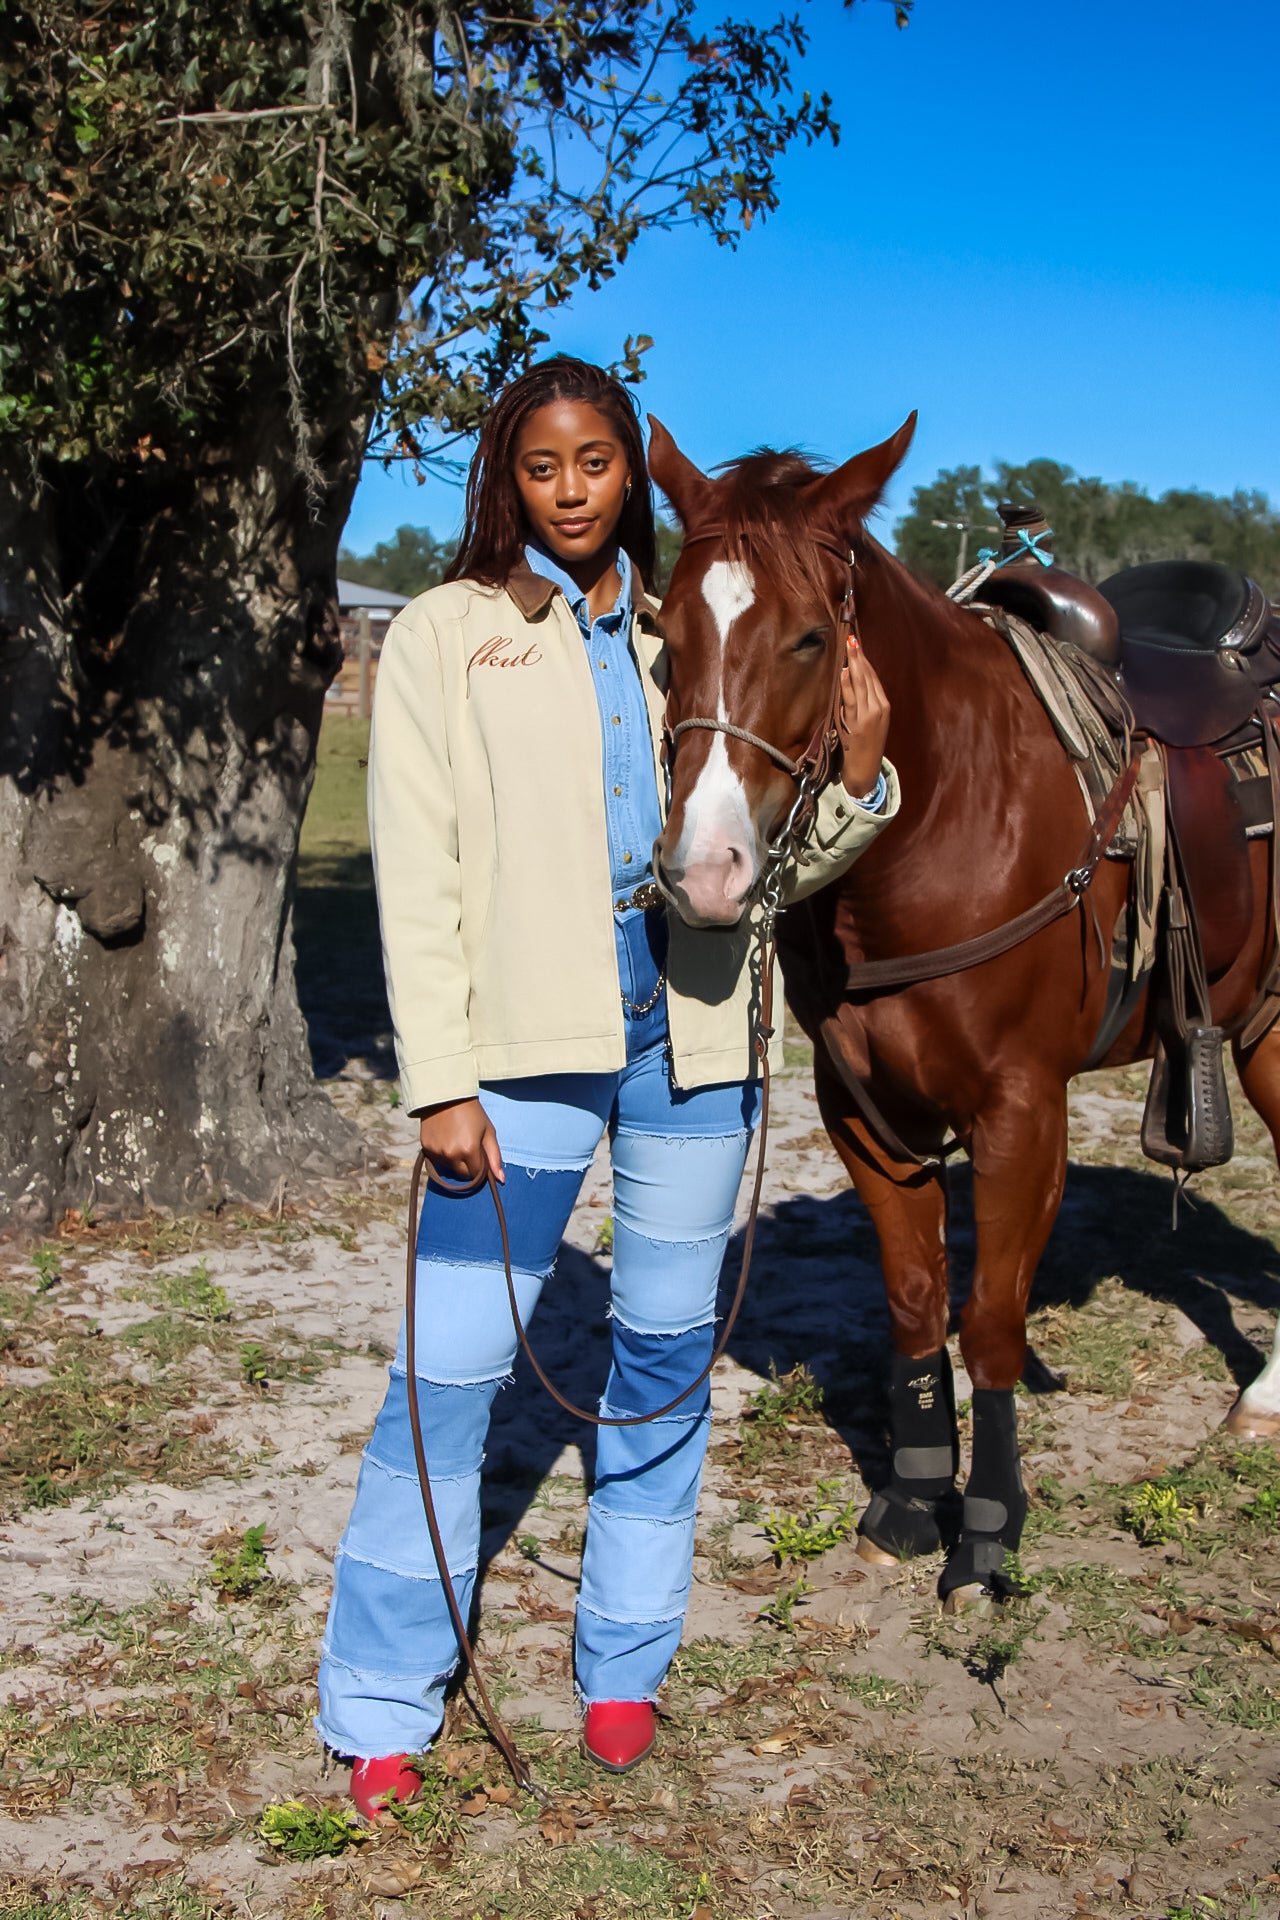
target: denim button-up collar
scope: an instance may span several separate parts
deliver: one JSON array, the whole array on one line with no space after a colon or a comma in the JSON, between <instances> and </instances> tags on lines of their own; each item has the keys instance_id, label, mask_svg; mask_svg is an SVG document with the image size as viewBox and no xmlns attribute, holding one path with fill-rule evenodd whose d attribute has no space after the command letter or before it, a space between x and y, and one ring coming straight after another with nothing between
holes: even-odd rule
<instances>
[{"instance_id":1,"label":"denim button-up collar","mask_svg":"<svg viewBox=\"0 0 1280 1920\"><path fill-rule=\"evenodd\" d=\"M613 609L592 621L585 594L551 555L531 543L524 550L531 570L560 589L579 626L587 651L601 723L604 790L611 882L616 913L641 883L652 876L651 850L663 827L654 769L653 744L640 669L631 645L632 612L636 596L634 571L625 551L617 556L621 587Z\"/></svg>"}]
</instances>

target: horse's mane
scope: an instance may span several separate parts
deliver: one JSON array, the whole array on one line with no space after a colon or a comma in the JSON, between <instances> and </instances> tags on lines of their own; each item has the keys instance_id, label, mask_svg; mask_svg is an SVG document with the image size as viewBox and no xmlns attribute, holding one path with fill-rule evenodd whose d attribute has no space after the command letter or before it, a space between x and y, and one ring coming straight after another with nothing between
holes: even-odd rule
<instances>
[{"instance_id":1,"label":"horse's mane","mask_svg":"<svg viewBox=\"0 0 1280 1920\"><path fill-rule=\"evenodd\" d=\"M729 551L750 559L774 581L788 598L814 595L824 600L830 591L824 574L830 571L829 559L814 540L810 506L804 501L805 489L829 470L795 449L761 447L716 470L718 521L724 532Z\"/></svg>"}]
</instances>

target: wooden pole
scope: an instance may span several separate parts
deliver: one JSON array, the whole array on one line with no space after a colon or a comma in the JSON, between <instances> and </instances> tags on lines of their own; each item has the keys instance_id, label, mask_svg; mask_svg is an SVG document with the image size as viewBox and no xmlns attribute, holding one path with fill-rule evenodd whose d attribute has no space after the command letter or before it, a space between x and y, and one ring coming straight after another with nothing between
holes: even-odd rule
<instances>
[{"instance_id":1,"label":"wooden pole","mask_svg":"<svg viewBox=\"0 0 1280 1920\"><path fill-rule=\"evenodd\" d=\"M372 672L372 638L370 613L368 608L359 608L357 615L359 643L359 672L358 715L363 721L371 717Z\"/></svg>"}]
</instances>

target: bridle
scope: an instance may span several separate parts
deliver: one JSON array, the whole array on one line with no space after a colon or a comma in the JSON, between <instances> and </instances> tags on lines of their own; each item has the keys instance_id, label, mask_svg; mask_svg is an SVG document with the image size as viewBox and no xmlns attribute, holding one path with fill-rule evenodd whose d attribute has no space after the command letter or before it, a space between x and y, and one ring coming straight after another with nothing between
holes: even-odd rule
<instances>
[{"instance_id":1,"label":"bridle","mask_svg":"<svg viewBox=\"0 0 1280 1920\"><path fill-rule=\"evenodd\" d=\"M856 559L854 549L820 535L813 535L815 543L836 557L847 572L847 585L836 612L836 641L831 688L823 718L803 754L793 759L762 736L723 719L695 716L664 727L664 754L669 789L673 773L676 742L683 733L700 730L717 733L743 742L761 752L798 784L798 794L782 829L769 848L764 871L775 874L802 836L817 797L831 776L839 741L836 719L847 636L859 635L854 588ZM712 524L685 535L684 547L715 539L730 544L725 528Z\"/></svg>"}]
</instances>

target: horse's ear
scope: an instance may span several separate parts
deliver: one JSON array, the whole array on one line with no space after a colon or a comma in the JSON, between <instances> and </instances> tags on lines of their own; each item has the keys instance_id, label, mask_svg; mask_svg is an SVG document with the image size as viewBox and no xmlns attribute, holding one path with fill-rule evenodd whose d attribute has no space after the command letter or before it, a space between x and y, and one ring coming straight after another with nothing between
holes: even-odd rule
<instances>
[{"instance_id":1,"label":"horse's ear","mask_svg":"<svg viewBox=\"0 0 1280 1920\"><path fill-rule=\"evenodd\" d=\"M711 495L712 484L680 450L671 434L655 416L649 415L649 424L651 430L648 461L651 476L673 507L686 530L698 517Z\"/></svg>"},{"instance_id":2,"label":"horse's ear","mask_svg":"<svg viewBox=\"0 0 1280 1920\"><path fill-rule=\"evenodd\" d=\"M896 433L880 444L856 455L833 472L813 484L807 495L843 529L846 523L862 520L875 506L888 482L905 457L914 436L918 415L914 410Z\"/></svg>"}]
</instances>

